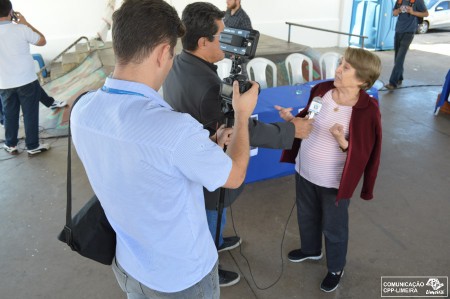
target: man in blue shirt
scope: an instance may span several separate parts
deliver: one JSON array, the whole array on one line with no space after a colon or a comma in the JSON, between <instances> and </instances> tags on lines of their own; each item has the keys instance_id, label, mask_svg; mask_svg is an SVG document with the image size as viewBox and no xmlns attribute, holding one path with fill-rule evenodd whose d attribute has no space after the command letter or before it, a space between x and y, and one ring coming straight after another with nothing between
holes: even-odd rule
<instances>
[{"instance_id":1,"label":"man in blue shirt","mask_svg":"<svg viewBox=\"0 0 450 299\"><path fill-rule=\"evenodd\" d=\"M197 121L188 114L176 112L161 97L158 92L172 66L177 39L184 34L184 28L174 8L162 0L126 0L113 16L112 34L116 65L112 78L107 79L102 89L83 96L74 107L71 116L71 127L74 144L94 191L101 203L107 217L117 236L116 256L112 266L119 284L129 298L219 298L220 293L218 279L218 255L209 231L205 213L203 186L212 191L220 187L238 188L244 180L249 158L248 120L256 104L258 90L257 83L246 93L240 95L238 85L234 83L233 104L235 115L235 126L226 152L209 138L209 132Z\"/></svg>"},{"instance_id":2,"label":"man in blue shirt","mask_svg":"<svg viewBox=\"0 0 450 299\"><path fill-rule=\"evenodd\" d=\"M393 10L393 16L398 18L396 25L394 41L395 55L394 67L389 80L389 84L385 85L388 90L393 90L402 84L403 79L404 63L407 52L416 32L418 24L418 18L422 18L428 16L428 12L423 0L397 0Z\"/></svg>"}]
</instances>

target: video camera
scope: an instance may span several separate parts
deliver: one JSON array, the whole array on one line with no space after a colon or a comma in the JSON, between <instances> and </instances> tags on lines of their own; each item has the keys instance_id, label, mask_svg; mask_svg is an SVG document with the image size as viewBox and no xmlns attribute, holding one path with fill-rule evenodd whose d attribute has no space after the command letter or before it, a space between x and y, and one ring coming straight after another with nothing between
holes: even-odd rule
<instances>
[{"instance_id":1,"label":"video camera","mask_svg":"<svg viewBox=\"0 0 450 299\"><path fill-rule=\"evenodd\" d=\"M232 66L229 77L223 79L220 92L222 99L222 110L226 117L233 116L232 100L233 92L233 82L237 80L239 84L239 92L243 93L250 89L252 85L248 80L247 75L240 74L242 69L241 65L246 61L253 58L255 55L260 33L255 30L245 30L226 27L220 35L220 39L219 40L221 49L227 54L232 55Z\"/></svg>"}]
</instances>

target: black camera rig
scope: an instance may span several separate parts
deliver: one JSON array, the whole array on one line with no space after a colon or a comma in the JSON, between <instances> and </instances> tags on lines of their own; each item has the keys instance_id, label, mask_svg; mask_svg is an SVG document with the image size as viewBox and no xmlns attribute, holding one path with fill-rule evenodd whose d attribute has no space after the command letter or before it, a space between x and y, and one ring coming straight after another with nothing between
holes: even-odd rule
<instances>
[{"instance_id":1,"label":"black camera rig","mask_svg":"<svg viewBox=\"0 0 450 299\"><path fill-rule=\"evenodd\" d=\"M239 84L239 92L243 93L250 89L252 85L248 80L247 76L241 73L243 63L255 56L256 50L260 35L258 31L254 30L245 30L226 27L220 35L220 39L219 40L221 49L227 54L231 55L232 59L232 66L229 77L223 79L220 92L222 99L222 111L224 112L226 119L234 119L234 113L232 105L233 87L233 82L237 80Z\"/></svg>"},{"instance_id":2,"label":"black camera rig","mask_svg":"<svg viewBox=\"0 0 450 299\"><path fill-rule=\"evenodd\" d=\"M252 85L248 80L246 75L241 74L241 66L245 61L254 57L259 38L259 32L255 30L245 30L230 28L225 28L221 34L219 39L221 48L225 53L232 56L232 66L229 77L223 79L220 91L222 99L222 110L225 116L225 123L226 127L231 127L234 123L234 113L232 105L233 87L233 82L237 80L239 84L239 92L243 93L250 89ZM221 188L217 207L218 215L216 229L215 243L217 248L219 248L219 240L225 193L224 188Z\"/></svg>"}]
</instances>

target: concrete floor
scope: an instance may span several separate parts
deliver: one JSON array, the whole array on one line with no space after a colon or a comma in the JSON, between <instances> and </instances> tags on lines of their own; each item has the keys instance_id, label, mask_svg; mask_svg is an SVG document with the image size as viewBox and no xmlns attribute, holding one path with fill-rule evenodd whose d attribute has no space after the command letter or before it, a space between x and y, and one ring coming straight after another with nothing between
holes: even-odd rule
<instances>
[{"instance_id":1,"label":"concrete floor","mask_svg":"<svg viewBox=\"0 0 450 299\"><path fill-rule=\"evenodd\" d=\"M241 272L243 278L237 285L221 289L221 297L233 299L274 298L380 298L380 276L449 276L450 270L450 115L440 114L434 117L433 112L436 96L450 66L450 31L436 31L415 37L413 48L421 48L408 52L403 88L391 92L379 91L383 128L383 153L375 191L375 199L368 202L359 199L357 190L350 206L350 241L345 274L338 289L329 295L319 291L319 285L326 272L325 260L293 264L286 260L287 252L300 246L295 209L290 218L294 203L294 178L291 176L249 184L240 198L228 212L227 235L234 234L233 227L243 239L242 248L220 254L221 264L226 268ZM53 146L49 152L30 158L24 153L14 157L0 151L0 236L0 298L22 299L27 298L126 298L118 286L110 268L80 257L55 238L65 222L65 201L67 138L47 139ZM78 209L92 193L80 162L75 158L73 165L74 211ZM375 52L382 59L384 68L380 79L387 82L393 62L393 51ZM315 49L320 52L345 49ZM281 50L285 45L273 42Z\"/></svg>"}]
</instances>

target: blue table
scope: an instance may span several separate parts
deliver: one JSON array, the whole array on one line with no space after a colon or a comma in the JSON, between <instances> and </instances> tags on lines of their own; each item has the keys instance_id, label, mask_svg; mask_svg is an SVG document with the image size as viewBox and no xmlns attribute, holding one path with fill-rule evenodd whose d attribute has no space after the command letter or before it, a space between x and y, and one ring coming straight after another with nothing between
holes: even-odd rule
<instances>
[{"instance_id":1,"label":"blue table","mask_svg":"<svg viewBox=\"0 0 450 299\"><path fill-rule=\"evenodd\" d=\"M312 81L304 84L291 86L284 86L262 89L259 96L257 105L254 111L254 115L259 120L267 123L283 121L279 116L278 112L273 105L279 105L285 107L291 107L295 109L292 112L294 115L305 107L309 98L311 88L316 84L324 80ZM278 150L261 148L253 148L251 151L251 156L245 181L245 183L249 183L293 174L295 171L294 164L279 162L282 150ZM378 100L378 92L374 87L367 92L372 96Z\"/></svg>"}]
</instances>

